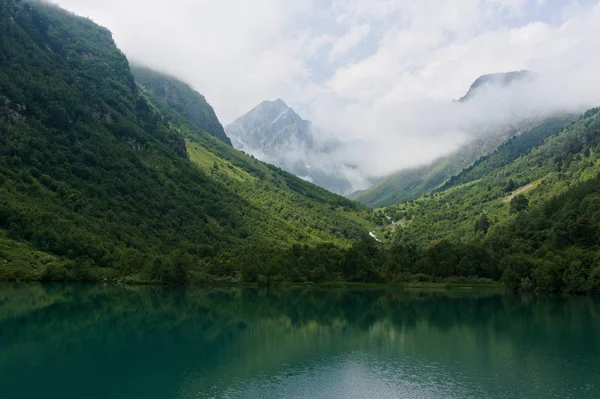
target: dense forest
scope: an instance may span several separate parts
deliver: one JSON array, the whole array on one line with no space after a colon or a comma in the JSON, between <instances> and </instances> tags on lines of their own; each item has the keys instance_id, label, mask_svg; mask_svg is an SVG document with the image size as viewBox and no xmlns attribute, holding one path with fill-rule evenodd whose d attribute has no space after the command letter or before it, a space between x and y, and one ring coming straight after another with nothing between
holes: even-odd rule
<instances>
[{"instance_id":1,"label":"dense forest","mask_svg":"<svg viewBox=\"0 0 600 399\"><path fill-rule=\"evenodd\" d=\"M46 4L2 0L0 63L0 271L1 279L91 280L129 276L138 280L180 282L209 280L215 275L230 279L240 275L236 260L256 248L286 248L292 243L316 244L330 241L343 248L365 233L370 224L358 215L367 211L362 206L312 185L282 171L247 157L199 126L195 115L210 114L212 108L189 115L185 109L174 108L163 114L167 101L152 103L161 92L139 90L124 55L115 47L110 32L89 21ZM183 99L187 85L172 86ZM185 97L200 105L200 95ZM197 162L209 162L210 168L198 167ZM241 175L246 185L234 185Z\"/></svg>"},{"instance_id":2,"label":"dense forest","mask_svg":"<svg viewBox=\"0 0 600 399\"><path fill-rule=\"evenodd\" d=\"M188 85L176 79L139 66L131 69L125 56L116 47L108 30L56 7L35 2L0 0L0 280L118 280L161 283L234 282L309 282L503 281L514 290L600 294L600 109L589 110L578 118L558 117L536 123L458 170L444 167L417 183L427 185L427 195L375 210L326 191L233 148L208 102ZM372 229L382 243L368 236Z\"/></svg>"},{"instance_id":3,"label":"dense forest","mask_svg":"<svg viewBox=\"0 0 600 399\"><path fill-rule=\"evenodd\" d=\"M443 189L431 195L379 210L372 216L375 222L382 226L378 233L392 248L405 256L404 271L440 277L455 276L479 276L503 281L512 289L578 293L591 292L600 294L600 201L600 109L592 109L557 133L545 138L545 128L551 127L558 121L550 120L501 146L492 154L481 159L449 181ZM406 253L415 253L412 258L405 257Z\"/></svg>"}]
</instances>

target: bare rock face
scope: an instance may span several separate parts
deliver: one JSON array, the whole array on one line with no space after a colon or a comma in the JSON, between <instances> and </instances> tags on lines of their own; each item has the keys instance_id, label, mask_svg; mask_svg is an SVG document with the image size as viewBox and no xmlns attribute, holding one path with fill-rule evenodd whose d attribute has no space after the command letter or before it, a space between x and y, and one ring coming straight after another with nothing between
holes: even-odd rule
<instances>
[{"instance_id":1,"label":"bare rock face","mask_svg":"<svg viewBox=\"0 0 600 399\"><path fill-rule=\"evenodd\" d=\"M270 157L275 157L282 152L299 146L312 151L327 151L332 149L338 144L336 140L323 138L325 134L308 121L304 120L282 100L278 99L274 101L265 101L226 127L226 132L232 140L235 147L239 149L245 149L249 151L258 151Z\"/></svg>"},{"instance_id":2,"label":"bare rock face","mask_svg":"<svg viewBox=\"0 0 600 399\"><path fill-rule=\"evenodd\" d=\"M346 194L352 191L352 185L347 176L352 167L337 159L336 154L345 144L336 139L329 133L319 128L309 121L303 119L281 99L263 102L224 128L235 148L246 152L266 162L274 164L289 172L336 193Z\"/></svg>"}]
</instances>

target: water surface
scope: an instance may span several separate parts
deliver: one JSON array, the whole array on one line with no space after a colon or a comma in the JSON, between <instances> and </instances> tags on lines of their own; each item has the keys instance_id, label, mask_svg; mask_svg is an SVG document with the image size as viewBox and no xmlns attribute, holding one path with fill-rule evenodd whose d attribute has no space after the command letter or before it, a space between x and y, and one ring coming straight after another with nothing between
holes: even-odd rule
<instances>
[{"instance_id":1,"label":"water surface","mask_svg":"<svg viewBox=\"0 0 600 399\"><path fill-rule=\"evenodd\" d=\"M412 292L390 289L309 289L170 288L69 285L0 285L0 399L45 398L126 398L163 399L266 398L600 398L600 300L590 298L559 298L509 295L495 292Z\"/></svg>"}]
</instances>

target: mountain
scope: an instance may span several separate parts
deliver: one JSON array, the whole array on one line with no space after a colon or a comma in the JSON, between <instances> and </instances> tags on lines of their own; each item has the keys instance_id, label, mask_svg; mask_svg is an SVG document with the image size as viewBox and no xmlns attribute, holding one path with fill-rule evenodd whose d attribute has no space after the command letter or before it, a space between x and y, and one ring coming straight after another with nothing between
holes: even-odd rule
<instances>
[{"instance_id":1,"label":"mountain","mask_svg":"<svg viewBox=\"0 0 600 399\"><path fill-rule=\"evenodd\" d=\"M263 161L274 164L295 175L336 193L344 194L351 193L357 174L356 168L348 162L340 155L345 145L330 134L319 128L309 121L303 119L281 99L263 102L224 128L231 139L234 147L250 154Z\"/></svg>"},{"instance_id":2,"label":"mountain","mask_svg":"<svg viewBox=\"0 0 600 399\"><path fill-rule=\"evenodd\" d=\"M146 84L136 81L125 56L116 48L109 30L46 3L0 0L0 280L101 281L148 283L252 282L262 284L282 282L331 282L488 283L501 280L512 290L600 295L600 108L591 109L575 119L554 118L534 123L437 186L422 197L374 211L237 150L215 136L215 130L194 116L210 114L210 105L200 102L190 108L178 106L201 96L180 80L145 69ZM171 87L166 91L154 90L147 81L158 87Z\"/></svg>"},{"instance_id":3,"label":"mountain","mask_svg":"<svg viewBox=\"0 0 600 399\"><path fill-rule=\"evenodd\" d=\"M256 281L266 274L275 279L304 281L321 275L308 253L348 247L367 235L371 225L362 218L366 211L359 205L237 151L219 137L221 130L210 106L185 83L149 70L136 69L137 82L124 55L118 50L108 30L47 3L1 0L0 47L0 280L49 280L53 281L116 279L177 283L222 280ZM289 254L308 252L300 263Z\"/></svg>"},{"instance_id":4,"label":"mountain","mask_svg":"<svg viewBox=\"0 0 600 399\"><path fill-rule=\"evenodd\" d=\"M252 150L258 149L265 155L271 157L277 157L281 152L298 146L312 150L327 151L336 145L336 141L328 142L318 142L319 136L313 134L313 127L311 122L304 120L280 98L274 101L265 101L260 104L238 119L226 126L227 134L234 140L236 148Z\"/></svg>"},{"instance_id":5,"label":"mountain","mask_svg":"<svg viewBox=\"0 0 600 399\"><path fill-rule=\"evenodd\" d=\"M537 126L541 121L537 119L516 121L496 127L480 128L473 139L454 152L447 156L439 158L428 164L401 170L384 177L366 190L353 193L348 197L374 208L384 206L389 206L404 201L420 197L436 189L464 168L468 167L482 156L487 155L512 137ZM522 71L484 75L476 79L469 89L466 95L459 100L457 106L465 102L475 100L478 93L483 90L503 88L516 83L526 81L535 78L535 73L524 70ZM572 117L559 118L552 123L543 125L543 129L548 135L558 132Z\"/></svg>"},{"instance_id":6,"label":"mountain","mask_svg":"<svg viewBox=\"0 0 600 399\"><path fill-rule=\"evenodd\" d=\"M191 87L175 78L153 71L146 67L134 65L131 70L136 82L145 93L154 97L155 102L164 105L188 119L206 132L227 144L231 145L231 141L226 134L213 109L203 96L191 89Z\"/></svg>"},{"instance_id":7,"label":"mountain","mask_svg":"<svg viewBox=\"0 0 600 399\"><path fill-rule=\"evenodd\" d=\"M463 102L473 99L479 92L492 88L504 88L516 83L533 80L537 76L533 72L526 70L519 71L516 71L483 75L476 79L469 89L465 96L461 97L458 101Z\"/></svg>"},{"instance_id":8,"label":"mountain","mask_svg":"<svg viewBox=\"0 0 600 399\"><path fill-rule=\"evenodd\" d=\"M443 277L458 275L486 277L503 280L511 289L530 291L600 294L600 266L598 262L600 251L600 107L588 111L556 133L550 134L541 127L532 129L512 139L458 174L433 194L378 210L373 221L383 226L374 233L383 240L394 244L399 273L416 274ZM550 128L560 121L550 120L545 122Z\"/></svg>"},{"instance_id":9,"label":"mountain","mask_svg":"<svg viewBox=\"0 0 600 399\"><path fill-rule=\"evenodd\" d=\"M566 116L548 119L542 122L531 122L513 126L505 126L494 130L488 134L477 137L452 154L438 159L429 164L414 168L401 170L382 179L371 187L363 191L352 194L348 197L374 208L393 205L408 200L414 199L432 192L438 189L452 179L465 168L469 168L475 162L489 154L512 138L516 137L532 129L540 134L533 136L540 140L561 130L574 117Z\"/></svg>"}]
</instances>

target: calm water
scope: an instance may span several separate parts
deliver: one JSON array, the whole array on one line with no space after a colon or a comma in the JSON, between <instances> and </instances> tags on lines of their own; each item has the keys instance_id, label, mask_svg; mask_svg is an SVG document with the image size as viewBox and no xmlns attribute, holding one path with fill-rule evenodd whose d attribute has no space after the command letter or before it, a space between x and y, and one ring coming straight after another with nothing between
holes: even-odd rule
<instances>
[{"instance_id":1,"label":"calm water","mask_svg":"<svg viewBox=\"0 0 600 399\"><path fill-rule=\"evenodd\" d=\"M131 288L106 286L42 285L0 285L0 399L44 398L142 398L147 399L278 398L600 398L600 301L589 298L523 297L485 292L416 293L396 290L282 289Z\"/></svg>"}]
</instances>

